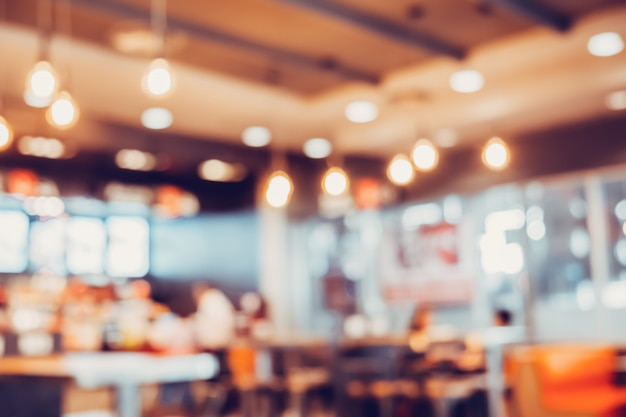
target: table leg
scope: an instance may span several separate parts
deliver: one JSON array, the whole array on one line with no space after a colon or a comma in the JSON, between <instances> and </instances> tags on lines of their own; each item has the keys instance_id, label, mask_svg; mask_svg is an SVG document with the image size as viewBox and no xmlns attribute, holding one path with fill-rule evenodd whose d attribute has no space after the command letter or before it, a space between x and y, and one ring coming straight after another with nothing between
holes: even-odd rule
<instances>
[{"instance_id":1,"label":"table leg","mask_svg":"<svg viewBox=\"0 0 626 417\"><path fill-rule=\"evenodd\" d=\"M141 417L141 393L138 385L134 384L121 384L116 387L117 417Z\"/></svg>"}]
</instances>

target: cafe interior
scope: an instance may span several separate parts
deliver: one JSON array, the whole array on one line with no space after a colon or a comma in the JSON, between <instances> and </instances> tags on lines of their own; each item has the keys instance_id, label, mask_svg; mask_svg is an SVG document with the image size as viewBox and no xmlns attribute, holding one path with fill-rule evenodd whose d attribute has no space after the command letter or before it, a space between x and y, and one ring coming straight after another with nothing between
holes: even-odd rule
<instances>
[{"instance_id":1,"label":"cafe interior","mask_svg":"<svg viewBox=\"0 0 626 417\"><path fill-rule=\"evenodd\" d=\"M0 417L581 417L626 415L626 158L626 0L0 0Z\"/></svg>"}]
</instances>

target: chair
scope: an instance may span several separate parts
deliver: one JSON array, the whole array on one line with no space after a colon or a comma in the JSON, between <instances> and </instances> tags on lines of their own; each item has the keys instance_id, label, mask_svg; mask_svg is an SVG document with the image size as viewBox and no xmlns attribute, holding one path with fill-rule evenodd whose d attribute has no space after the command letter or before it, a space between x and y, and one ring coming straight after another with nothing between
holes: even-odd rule
<instances>
[{"instance_id":1,"label":"chair","mask_svg":"<svg viewBox=\"0 0 626 417\"><path fill-rule=\"evenodd\" d=\"M615 348L610 346L576 345L552 345L520 348L513 351L509 361L514 399L514 408L520 417L603 417L614 416L622 406L626 404L626 389L613 385L613 375L615 367Z\"/></svg>"}]
</instances>

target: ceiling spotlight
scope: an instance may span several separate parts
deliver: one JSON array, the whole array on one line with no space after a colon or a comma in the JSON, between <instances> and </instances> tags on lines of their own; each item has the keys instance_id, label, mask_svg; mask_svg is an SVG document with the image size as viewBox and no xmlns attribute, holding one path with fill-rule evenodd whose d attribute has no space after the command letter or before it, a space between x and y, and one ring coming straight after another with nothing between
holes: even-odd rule
<instances>
[{"instance_id":1,"label":"ceiling spotlight","mask_svg":"<svg viewBox=\"0 0 626 417\"><path fill-rule=\"evenodd\" d=\"M421 171L430 171L434 169L438 163L439 159L439 153L435 146L431 142L426 139L420 139L415 145L412 151L411 156L413 162L416 168Z\"/></svg>"},{"instance_id":2,"label":"ceiling spotlight","mask_svg":"<svg viewBox=\"0 0 626 417\"><path fill-rule=\"evenodd\" d=\"M142 114L141 119L143 126L149 129L158 130L165 129L171 126L173 122L173 115L168 109L164 108L147 108Z\"/></svg>"},{"instance_id":3,"label":"ceiling spotlight","mask_svg":"<svg viewBox=\"0 0 626 417\"><path fill-rule=\"evenodd\" d=\"M483 75L479 72L475 70L463 70L455 72L451 75L449 82L450 86L455 92L464 93L471 93L476 92L482 89L484 85L484 79Z\"/></svg>"},{"instance_id":4,"label":"ceiling spotlight","mask_svg":"<svg viewBox=\"0 0 626 417\"><path fill-rule=\"evenodd\" d=\"M122 169L141 171L152 171L156 166L157 162L157 158L151 153L133 149L123 149L118 151L115 157L115 161L117 166Z\"/></svg>"},{"instance_id":5,"label":"ceiling spotlight","mask_svg":"<svg viewBox=\"0 0 626 417\"><path fill-rule=\"evenodd\" d=\"M6 149L11 145L13 138L13 130L4 117L0 116L0 152Z\"/></svg>"},{"instance_id":6,"label":"ceiling spotlight","mask_svg":"<svg viewBox=\"0 0 626 417\"><path fill-rule=\"evenodd\" d=\"M373 121L377 118L379 114L379 110L376 104L368 101L355 101L350 103L349 103L345 110L345 115L348 120L355 123L367 123Z\"/></svg>"},{"instance_id":7,"label":"ceiling spotlight","mask_svg":"<svg viewBox=\"0 0 626 417\"><path fill-rule=\"evenodd\" d=\"M587 48L590 54L600 57L607 57L615 55L621 52L624 48L624 42L619 34L614 32L605 32L594 35L590 38L587 44Z\"/></svg>"},{"instance_id":8,"label":"ceiling spotlight","mask_svg":"<svg viewBox=\"0 0 626 417\"><path fill-rule=\"evenodd\" d=\"M45 107L50 104L58 88L58 78L56 73L48 61L38 61L27 75L26 85L24 98L27 104L36 107Z\"/></svg>"},{"instance_id":9,"label":"ceiling spotlight","mask_svg":"<svg viewBox=\"0 0 626 417\"><path fill-rule=\"evenodd\" d=\"M609 94L606 99L606 103L607 107L611 110L617 111L626 109L626 89L621 91L617 91Z\"/></svg>"},{"instance_id":10,"label":"ceiling spotlight","mask_svg":"<svg viewBox=\"0 0 626 417\"><path fill-rule=\"evenodd\" d=\"M151 62L142 80L142 86L145 93L149 95L158 97L163 96L171 92L174 86L174 78L171 72L168 61L162 58L157 58Z\"/></svg>"},{"instance_id":11,"label":"ceiling spotlight","mask_svg":"<svg viewBox=\"0 0 626 417\"><path fill-rule=\"evenodd\" d=\"M212 159L203 162L198 169L198 173L201 178L208 181L221 182L234 182L244 180L246 173L245 167L240 164L232 164L216 159Z\"/></svg>"},{"instance_id":12,"label":"ceiling spotlight","mask_svg":"<svg viewBox=\"0 0 626 417\"><path fill-rule=\"evenodd\" d=\"M485 165L492 170L502 170L508 166L510 159L510 153L508 148L502 139L494 136L485 146L482 154L482 158Z\"/></svg>"},{"instance_id":13,"label":"ceiling spotlight","mask_svg":"<svg viewBox=\"0 0 626 417\"><path fill-rule=\"evenodd\" d=\"M324 192L332 196L338 196L344 194L349 188L349 180L347 174L341 168L335 167L331 167L325 174L322 180L322 188Z\"/></svg>"},{"instance_id":14,"label":"ceiling spotlight","mask_svg":"<svg viewBox=\"0 0 626 417\"><path fill-rule=\"evenodd\" d=\"M48 109L46 113L47 120L50 124L63 129L72 127L77 121L79 117L79 112L77 104L69 93L63 90L57 97Z\"/></svg>"},{"instance_id":15,"label":"ceiling spotlight","mask_svg":"<svg viewBox=\"0 0 626 417\"><path fill-rule=\"evenodd\" d=\"M391 182L397 185L406 185L412 181L415 176L415 172L414 168L409 159L406 155L402 154L397 154L391 161L388 166L387 175Z\"/></svg>"},{"instance_id":16,"label":"ceiling spotlight","mask_svg":"<svg viewBox=\"0 0 626 417\"><path fill-rule=\"evenodd\" d=\"M267 203L272 207L279 208L286 206L290 199L293 192L293 184L291 178L283 171L278 170L272 174L269 179L265 195Z\"/></svg>"},{"instance_id":17,"label":"ceiling spotlight","mask_svg":"<svg viewBox=\"0 0 626 417\"><path fill-rule=\"evenodd\" d=\"M262 147L266 146L270 143L271 139L271 133L269 129L265 127L261 126L253 126L245 129L242 134L242 140L247 146L254 147Z\"/></svg>"},{"instance_id":18,"label":"ceiling spotlight","mask_svg":"<svg viewBox=\"0 0 626 417\"><path fill-rule=\"evenodd\" d=\"M306 141L304 145L303 150L306 156L313 159L321 159L325 158L330 155L332 150L332 146L330 142L326 139L322 138L313 138Z\"/></svg>"}]
</instances>

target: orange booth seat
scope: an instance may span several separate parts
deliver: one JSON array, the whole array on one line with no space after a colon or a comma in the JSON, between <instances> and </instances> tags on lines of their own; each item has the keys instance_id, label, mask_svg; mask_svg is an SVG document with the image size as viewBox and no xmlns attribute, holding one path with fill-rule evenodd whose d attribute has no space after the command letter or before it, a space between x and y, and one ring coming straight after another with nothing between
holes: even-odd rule
<instances>
[{"instance_id":1,"label":"orange booth seat","mask_svg":"<svg viewBox=\"0 0 626 417\"><path fill-rule=\"evenodd\" d=\"M609 346L572 344L570 345L558 345L517 348L509 357L510 382L514 391L514 403L520 417L559 417L615 416L620 407L626 405L626 388L616 386L613 382L616 359L616 348Z\"/></svg>"}]
</instances>

